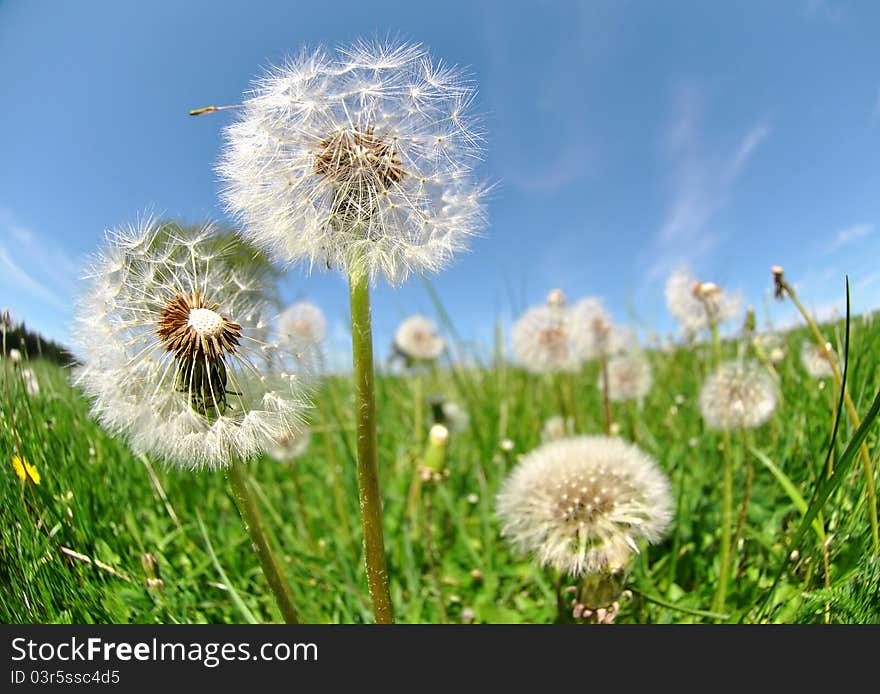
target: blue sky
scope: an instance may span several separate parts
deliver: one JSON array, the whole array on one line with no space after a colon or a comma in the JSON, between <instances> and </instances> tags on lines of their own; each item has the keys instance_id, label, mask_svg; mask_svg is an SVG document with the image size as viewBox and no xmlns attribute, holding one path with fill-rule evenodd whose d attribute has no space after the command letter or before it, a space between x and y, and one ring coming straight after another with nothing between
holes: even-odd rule
<instances>
[{"instance_id":1,"label":"blue sky","mask_svg":"<svg viewBox=\"0 0 880 694\"><path fill-rule=\"evenodd\" d=\"M599 294L618 320L665 333L676 329L662 299L665 276L684 263L700 277L741 293L763 321L790 321L790 307L772 305L769 266L782 263L808 305L823 316L843 303L843 273L850 273L856 311L880 304L880 3L837 0L717 3L693 2L365 2L53 2L6 0L0 8L0 302L50 337L65 341L72 300L86 255L96 250L106 228L126 223L148 210L194 222L223 218L214 168L228 114L189 118L190 107L238 102L259 70L307 46L333 46L363 36L396 36L424 43L436 57L467 67L479 85L478 109L489 135L482 175L498 183L490 202L490 227L450 269L431 278L463 337L490 343L496 318L506 323L557 285L571 298ZM331 351L347 354L347 285L337 273L305 275L295 269L283 281L284 298L313 300L329 315ZM415 311L434 315L429 296L417 277L398 290L380 286L374 293L374 327L380 353L400 319Z\"/></svg>"}]
</instances>

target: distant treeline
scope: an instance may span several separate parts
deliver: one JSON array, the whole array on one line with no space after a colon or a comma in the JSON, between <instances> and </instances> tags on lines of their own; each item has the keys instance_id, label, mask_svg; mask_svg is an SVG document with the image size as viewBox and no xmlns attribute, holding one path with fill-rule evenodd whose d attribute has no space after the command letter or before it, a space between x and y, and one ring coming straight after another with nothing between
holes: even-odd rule
<instances>
[{"instance_id":1,"label":"distant treeline","mask_svg":"<svg viewBox=\"0 0 880 694\"><path fill-rule=\"evenodd\" d=\"M29 359L43 358L63 366L70 366L75 360L71 352L61 345L44 337L38 333L29 331L24 322L17 324L6 324L5 332L6 336L6 352L12 349L16 349Z\"/></svg>"}]
</instances>

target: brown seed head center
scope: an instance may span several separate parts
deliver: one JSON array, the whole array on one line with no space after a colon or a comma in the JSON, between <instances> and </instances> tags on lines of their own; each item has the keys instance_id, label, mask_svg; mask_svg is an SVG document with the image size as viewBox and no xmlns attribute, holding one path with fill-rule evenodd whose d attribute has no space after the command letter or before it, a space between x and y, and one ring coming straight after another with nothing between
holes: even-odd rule
<instances>
[{"instance_id":1,"label":"brown seed head center","mask_svg":"<svg viewBox=\"0 0 880 694\"><path fill-rule=\"evenodd\" d=\"M178 361L185 363L213 364L224 359L226 355L235 353L242 335L240 325L217 313L218 304L209 304L200 292L196 291L191 294L179 294L168 301L161 314L157 331L165 350L173 353Z\"/></svg>"},{"instance_id":2,"label":"brown seed head center","mask_svg":"<svg viewBox=\"0 0 880 694\"><path fill-rule=\"evenodd\" d=\"M375 191L387 190L403 179L406 173L392 143L384 136L376 134L371 127L362 131L351 129L342 129L320 142L316 156L314 172L325 177L332 183L345 186L354 185L367 185Z\"/></svg>"}]
</instances>

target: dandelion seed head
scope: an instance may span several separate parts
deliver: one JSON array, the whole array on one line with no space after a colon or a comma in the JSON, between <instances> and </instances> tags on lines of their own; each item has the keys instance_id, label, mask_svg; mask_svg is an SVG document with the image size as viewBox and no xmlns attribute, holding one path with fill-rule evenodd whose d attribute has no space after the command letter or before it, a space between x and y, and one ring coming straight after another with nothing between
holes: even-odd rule
<instances>
[{"instance_id":1,"label":"dandelion seed head","mask_svg":"<svg viewBox=\"0 0 880 694\"><path fill-rule=\"evenodd\" d=\"M535 374L566 372L576 371L580 365L572 333L568 310L563 306L550 304L529 308L512 326L511 336L514 358L525 369Z\"/></svg>"},{"instance_id":2,"label":"dandelion seed head","mask_svg":"<svg viewBox=\"0 0 880 694\"><path fill-rule=\"evenodd\" d=\"M8 357L13 366L17 365L21 362L22 358L21 353L18 349L13 348L8 351Z\"/></svg>"},{"instance_id":3,"label":"dandelion seed head","mask_svg":"<svg viewBox=\"0 0 880 694\"><path fill-rule=\"evenodd\" d=\"M574 346L580 360L586 361L618 354L633 346L636 337L633 331L613 323L603 305L601 300L595 297L587 297L580 300L571 307L568 318Z\"/></svg>"},{"instance_id":4,"label":"dandelion seed head","mask_svg":"<svg viewBox=\"0 0 880 694\"><path fill-rule=\"evenodd\" d=\"M771 377L759 363L751 360L733 360L723 364L713 373L709 375L702 387L699 398L700 411L707 426L717 430L730 430L742 428L753 428L763 425L773 415L777 402L777 388Z\"/></svg>"},{"instance_id":5,"label":"dandelion seed head","mask_svg":"<svg viewBox=\"0 0 880 694\"><path fill-rule=\"evenodd\" d=\"M726 293L723 289L711 282L702 282L695 278L687 268L680 268L671 274L667 280L665 290L667 306L670 312L679 322L684 333L692 335L711 326L712 322L721 324L737 317L741 311L742 302L740 297Z\"/></svg>"},{"instance_id":6,"label":"dandelion seed head","mask_svg":"<svg viewBox=\"0 0 880 694\"><path fill-rule=\"evenodd\" d=\"M92 400L92 413L108 431L126 437L132 449L187 469L222 468L237 460L248 460L272 448L281 436L300 432L307 406L308 365L273 343L264 341L269 309L269 281L260 268L235 261L235 242L221 241L212 225L188 228L147 218L131 226L110 231L88 272L75 317L75 340L81 363L74 371L75 381Z\"/></svg>"},{"instance_id":7,"label":"dandelion seed head","mask_svg":"<svg viewBox=\"0 0 880 694\"><path fill-rule=\"evenodd\" d=\"M485 187L475 180L474 169L483 151L483 138L472 112L476 89L460 69L436 61L419 45L361 42L333 51L304 51L281 66L268 68L238 111L239 119L225 129L226 145L217 169L225 182L222 194L228 210L244 223L244 234L280 262L305 262L310 267L335 266L347 273L355 259L361 258L372 280L381 275L394 285L412 273L440 270L485 224Z\"/></svg>"},{"instance_id":8,"label":"dandelion seed head","mask_svg":"<svg viewBox=\"0 0 880 694\"><path fill-rule=\"evenodd\" d=\"M626 566L641 541L656 542L661 538L672 518L672 503L669 480L653 459L636 446L615 437L599 436L578 436L548 442L526 454L503 484L497 498L496 509L502 525L502 534L517 550L534 553L541 563L573 576L621 570Z\"/></svg>"},{"instance_id":9,"label":"dandelion seed head","mask_svg":"<svg viewBox=\"0 0 880 694\"><path fill-rule=\"evenodd\" d=\"M608 387L608 395L610 400L614 402L620 402L633 400L642 401L650 390L653 383L653 376L650 364L643 355L635 353L615 356L607 362ZM604 373L600 371L599 380L599 389L604 391Z\"/></svg>"},{"instance_id":10,"label":"dandelion seed head","mask_svg":"<svg viewBox=\"0 0 880 694\"><path fill-rule=\"evenodd\" d=\"M320 308L310 302L297 302L288 306L279 317L277 326L280 342L288 349L293 352L317 354L326 334L326 319Z\"/></svg>"},{"instance_id":11,"label":"dandelion seed head","mask_svg":"<svg viewBox=\"0 0 880 694\"><path fill-rule=\"evenodd\" d=\"M800 354L802 364L808 373L812 378L821 379L831 378L834 374L831 361L829 361L829 353L832 359L837 359L829 343L823 347L809 341L803 341Z\"/></svg>"},{"instance_id":12,"label":"dandelion seed head","mask_svg":"<svg viewBox=\"0 0 880 694\"><path fill-rule=\"evenodd\" d=\"M437 333L437 328L434 322L425 316L415 315L407 318L399 325L395 333L394 342L395 348L408 359L422 361L429 361L437 359L442 353L445 348L445 341Z\"/></svg>"}]
</instances>

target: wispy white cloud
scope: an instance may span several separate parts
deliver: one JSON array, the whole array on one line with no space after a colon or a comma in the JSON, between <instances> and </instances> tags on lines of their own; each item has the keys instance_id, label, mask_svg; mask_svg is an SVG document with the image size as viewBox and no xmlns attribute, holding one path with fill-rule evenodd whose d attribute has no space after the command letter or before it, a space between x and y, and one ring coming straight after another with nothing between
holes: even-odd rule
<instances>
[{"instance_id":1,"label":"wispy white cloud","mask_svg":"<svg viewBox=\"0 0 880 694\"><path fill-rule=\"evenodd\" d=\"M846 9L843 4L830 0L805 0L802 7L802 15L806 18L812 20L825 20L836 24L842 21L846 16Z\"/></svg>"},{"instance_id":2,"label":"wispy white cloud","mask_svg":"<svg viewBox=\"0 0 880 694\"><path fill-rule=\"evenodd\" d=\"M664 154L669 163L671 196L666 216L653 241L642 255L642 261L646 266L645 281L650 283L667 274L680 264L693 264L718 246L722 236L708 228L714 217L727 202L736 181L772 131L769 123L761 119L736 140L735 146L724 151L705 145L702 124L707 98L705 91L696 84L685 83L677 86L673 94L673 115L664 132L662 143Z\"/></svg>"},{"instance_id":3,"label":"wispy white cloud","mask_svg":"<svg viewBox=\"0 0 880 694\"><path fill-rule=\"evenodd\" d=\"M865 238L875 232L876 228L875 224L862 222L854 224L840 229L835 232L831 241L825 246L824 251L828 255L852 243Z\"/></svg>"},{"instance_id":4,"label":"wispy white cloud","mask_svg":"<svg viewBox=\"0 0 880 694\"><path fill-rule=\"evenodd\" d=\"M46 307L51 307L52 312L58 312L60 322L69 314L75 279L78 273L78 266L68 252L55 240L49 241L20 222L9 208L0 206L0 293L14 301L17 310L25 320L30 313L39 311L43 315L47 314Z\"/></svg>"}]
</instances>

